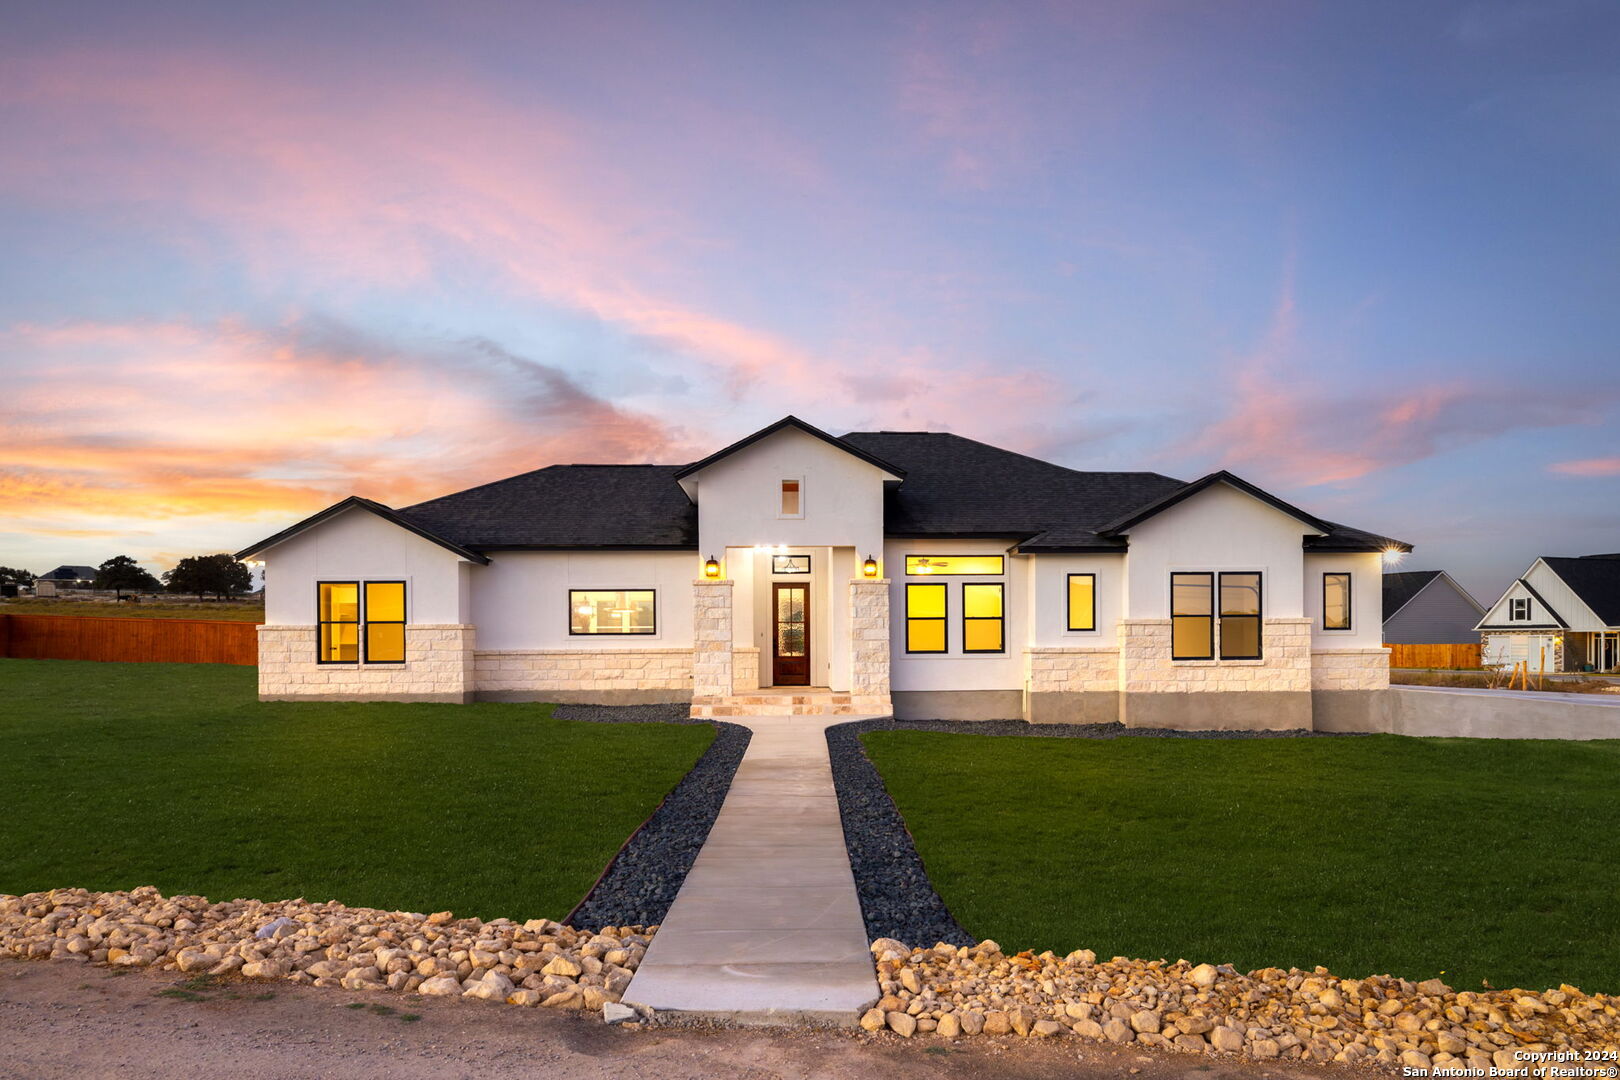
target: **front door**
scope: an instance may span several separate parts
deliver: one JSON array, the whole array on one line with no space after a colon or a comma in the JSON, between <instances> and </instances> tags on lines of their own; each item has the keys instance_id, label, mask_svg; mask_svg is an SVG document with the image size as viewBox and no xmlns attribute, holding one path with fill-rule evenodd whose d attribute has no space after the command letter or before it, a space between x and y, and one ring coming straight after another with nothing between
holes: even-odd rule
<instances>
[{"instance_id":1,"label":"front door","mask_svg":"<svg viewBox=\"0 0 1620 1080\"><path fill-rule=\"evenodd\" d=\"M772 682L776 686L809 686L809 646L810 638L808 588L807 584L791 583L775 583L773 590L774 633Z\"/></svg>"}]
</instances>

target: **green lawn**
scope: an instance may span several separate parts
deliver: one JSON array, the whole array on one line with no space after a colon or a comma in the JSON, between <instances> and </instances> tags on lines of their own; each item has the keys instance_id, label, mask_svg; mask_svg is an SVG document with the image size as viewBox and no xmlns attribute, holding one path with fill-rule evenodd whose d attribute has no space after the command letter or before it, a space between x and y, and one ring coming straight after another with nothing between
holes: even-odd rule
<instances>
[{"instance_id":1,"label":"green lawn","mask_svg":"<svg viewBox=\"0 0 1620 1080\"><path fill-rule=\"evenodd\" d=\"M1095 949L1098 954L1232 963L1242 969L1326 965L1344 977L1389 973L1417 980L1441 974L1457 988L1576 985L1591 993L1620 991L1620 742L1556 742L1365 737L1336 739L1196 740L1125 738L1104 741L880 731L863 735L940 894L968 931L1012 949Z\"/></svg>"},{"instance_id":2,"label":"green lawn","mask_svg":"<svg viewBox=\"0 0 1620 1080\"><path fill-rule=\"evenodd\" d=\"M714 734L710 726L593 724L552 719L549 706L512 704L258 703L254 668L219 665L137 664L0 659L0 894L68 886L110 891L150 884L167 893L199 893L214 899L299 897L418 912L451 909L462 915L559 918L581 899L619 847L706 749Z\"/></svg>"},{"instance_id":3,"label":"green lawn","mask_svg":"<svg viewBox=\"0 0 1620 1080\"><path fill-rule=\"evenodd\" d=\"M264 610L262 603L237 601L221 602L154 602L126 603L25 598L0 601L0 614L37 615L60 615L105 617L159 618L263 622Z\"/></svg>"}]
</instances>

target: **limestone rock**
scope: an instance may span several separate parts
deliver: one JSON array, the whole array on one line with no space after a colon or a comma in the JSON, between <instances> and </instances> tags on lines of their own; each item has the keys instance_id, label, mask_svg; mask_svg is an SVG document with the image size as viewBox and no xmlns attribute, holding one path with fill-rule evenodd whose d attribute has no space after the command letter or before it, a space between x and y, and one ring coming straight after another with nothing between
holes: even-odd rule
<instances>
[{"instance_id":1,"label":"limestone rock","mask_svg":"<svg viewBox=\"0 0 1620 1080\"><path fill-rule=\"evenodd\" d=\"M860 1019L859 1023L861 1028L869 1032L873 1032L884 1029L886 1022L885 1013L882 1009L874 1007L866 1011Z\"/></svg>"},{"instance_id":2,"label":"limestone rock","mask_svg":"<svg viewBox=\"0 0 1620 1080\"><path fill-rule=\"evenodd\" d=\"M459 979L452 975L446 974L426 979L417 989L418 993L430 996L439 996L458 995L462 993L462 986Z\"/></svg>"},{"instance_id":3,"label":"limestone rock","mask_svg":"<svg viewBox=\"0 0 1620 1080\"><path fill-rule=\"evenodd\" d=\"M908 1038L912 1036L916 1030L916 1019L907 1013L896 1011L886 1014L886 1021L889 1029L902 1037Z\"/></svg>"}]
</instances>

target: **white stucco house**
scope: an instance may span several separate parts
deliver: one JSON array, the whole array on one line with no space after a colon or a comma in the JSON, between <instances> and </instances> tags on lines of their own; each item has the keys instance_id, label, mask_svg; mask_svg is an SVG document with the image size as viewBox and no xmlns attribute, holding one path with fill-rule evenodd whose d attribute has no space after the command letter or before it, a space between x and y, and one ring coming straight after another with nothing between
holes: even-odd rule
<instances>
[{"instance_id":1,"label":"white stucco house","mask_svg":"<svg viewBox=\"0 0 1620 1080\"><path fill-rule=\"evenodd\" d=\"M400 509L351 497L239 553L264 564L267 610L260 636L259 692L266 699L506 700L619 703L689 702L694 716L811 712L1214 728L1305 728L1335 712L1351 727L1389 682L1381 633L1382 554L1410 545L1317 518L1223 471L1187 483L1151 472L1080 472L948 433L873 431L834 436L790 416L689 465L556 465Z\"/></svg>"},{"instance_id":2,"label":"white stucco house","mask_svg":"<svg viewBox=\"0 0 1620 1080\"><path fill-rule=\"evenodd\" d=\"M1489 668L1528 663L1530 671L1579 671L1612 672L1620 670L1620 553L1573 557L1541 556L1503 592L1475 627L1481 636L1482 663Z\"/></svg>"}]
</instances>

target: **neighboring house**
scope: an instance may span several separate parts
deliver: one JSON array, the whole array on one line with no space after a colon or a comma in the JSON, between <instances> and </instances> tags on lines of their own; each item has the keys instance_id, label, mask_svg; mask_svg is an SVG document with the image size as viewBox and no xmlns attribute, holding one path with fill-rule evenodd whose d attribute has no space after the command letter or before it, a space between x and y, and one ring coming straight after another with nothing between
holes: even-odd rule
<instances>
[{"instance_id":1,"label":"neighboring house","mask_svg":"<svg viewBox=\"0 0 1620 1080\"><path fill-rule=\"evenodd\" d=\"M74 589L85 589L90 588L98 572L96 567L63 565L36 577L34 588L35 596L48 597L57 595L60 591Z\"/></svg>"},{"instance_id":2,"label":"neighboring house","mask_svg":"<svg viewBox=\"0 0 1620 1080\"><path fill-rule=\"evenodd\" d=\"M1320 519L1223 471L1187 484L1152 472L1080 472L948 433L877 431L834 437L791 416L690 465L555 465L398 510L354 496L239 553L264 562L267 608L259 639L261 697L691 703L693 716L812 711L967 719L1008 718L1176 727L1307 728L1326 710L1365 712L1389 680L1380 624L1382 553L1410 545Z\"/></svg>"},{"instance_id":3,"label":"neighboring house","mask_svg":"<svg viewBox=\"0 0 1620 1080\"><path fill-rule=\"evenodd\" d=\"M1620 553L1576 557L1540 557L1516 580L1478 623L1485 666L1505 666L1527 661L1531 671L1620 671Z\"/></svg>"},{"instance_id":4,"label":"neighboring house","mask_svg":"<svg viewBox=\"0 0 1620 1080\"><path fill-rule=\"evenodd\" d=\"M1446 572L1437 570L1390 573L1383 574L1383 640L1387 644L1475 644L1480 639L1475 627L1486 612L1482 606Z\"/></svg>"}]
</instances>

